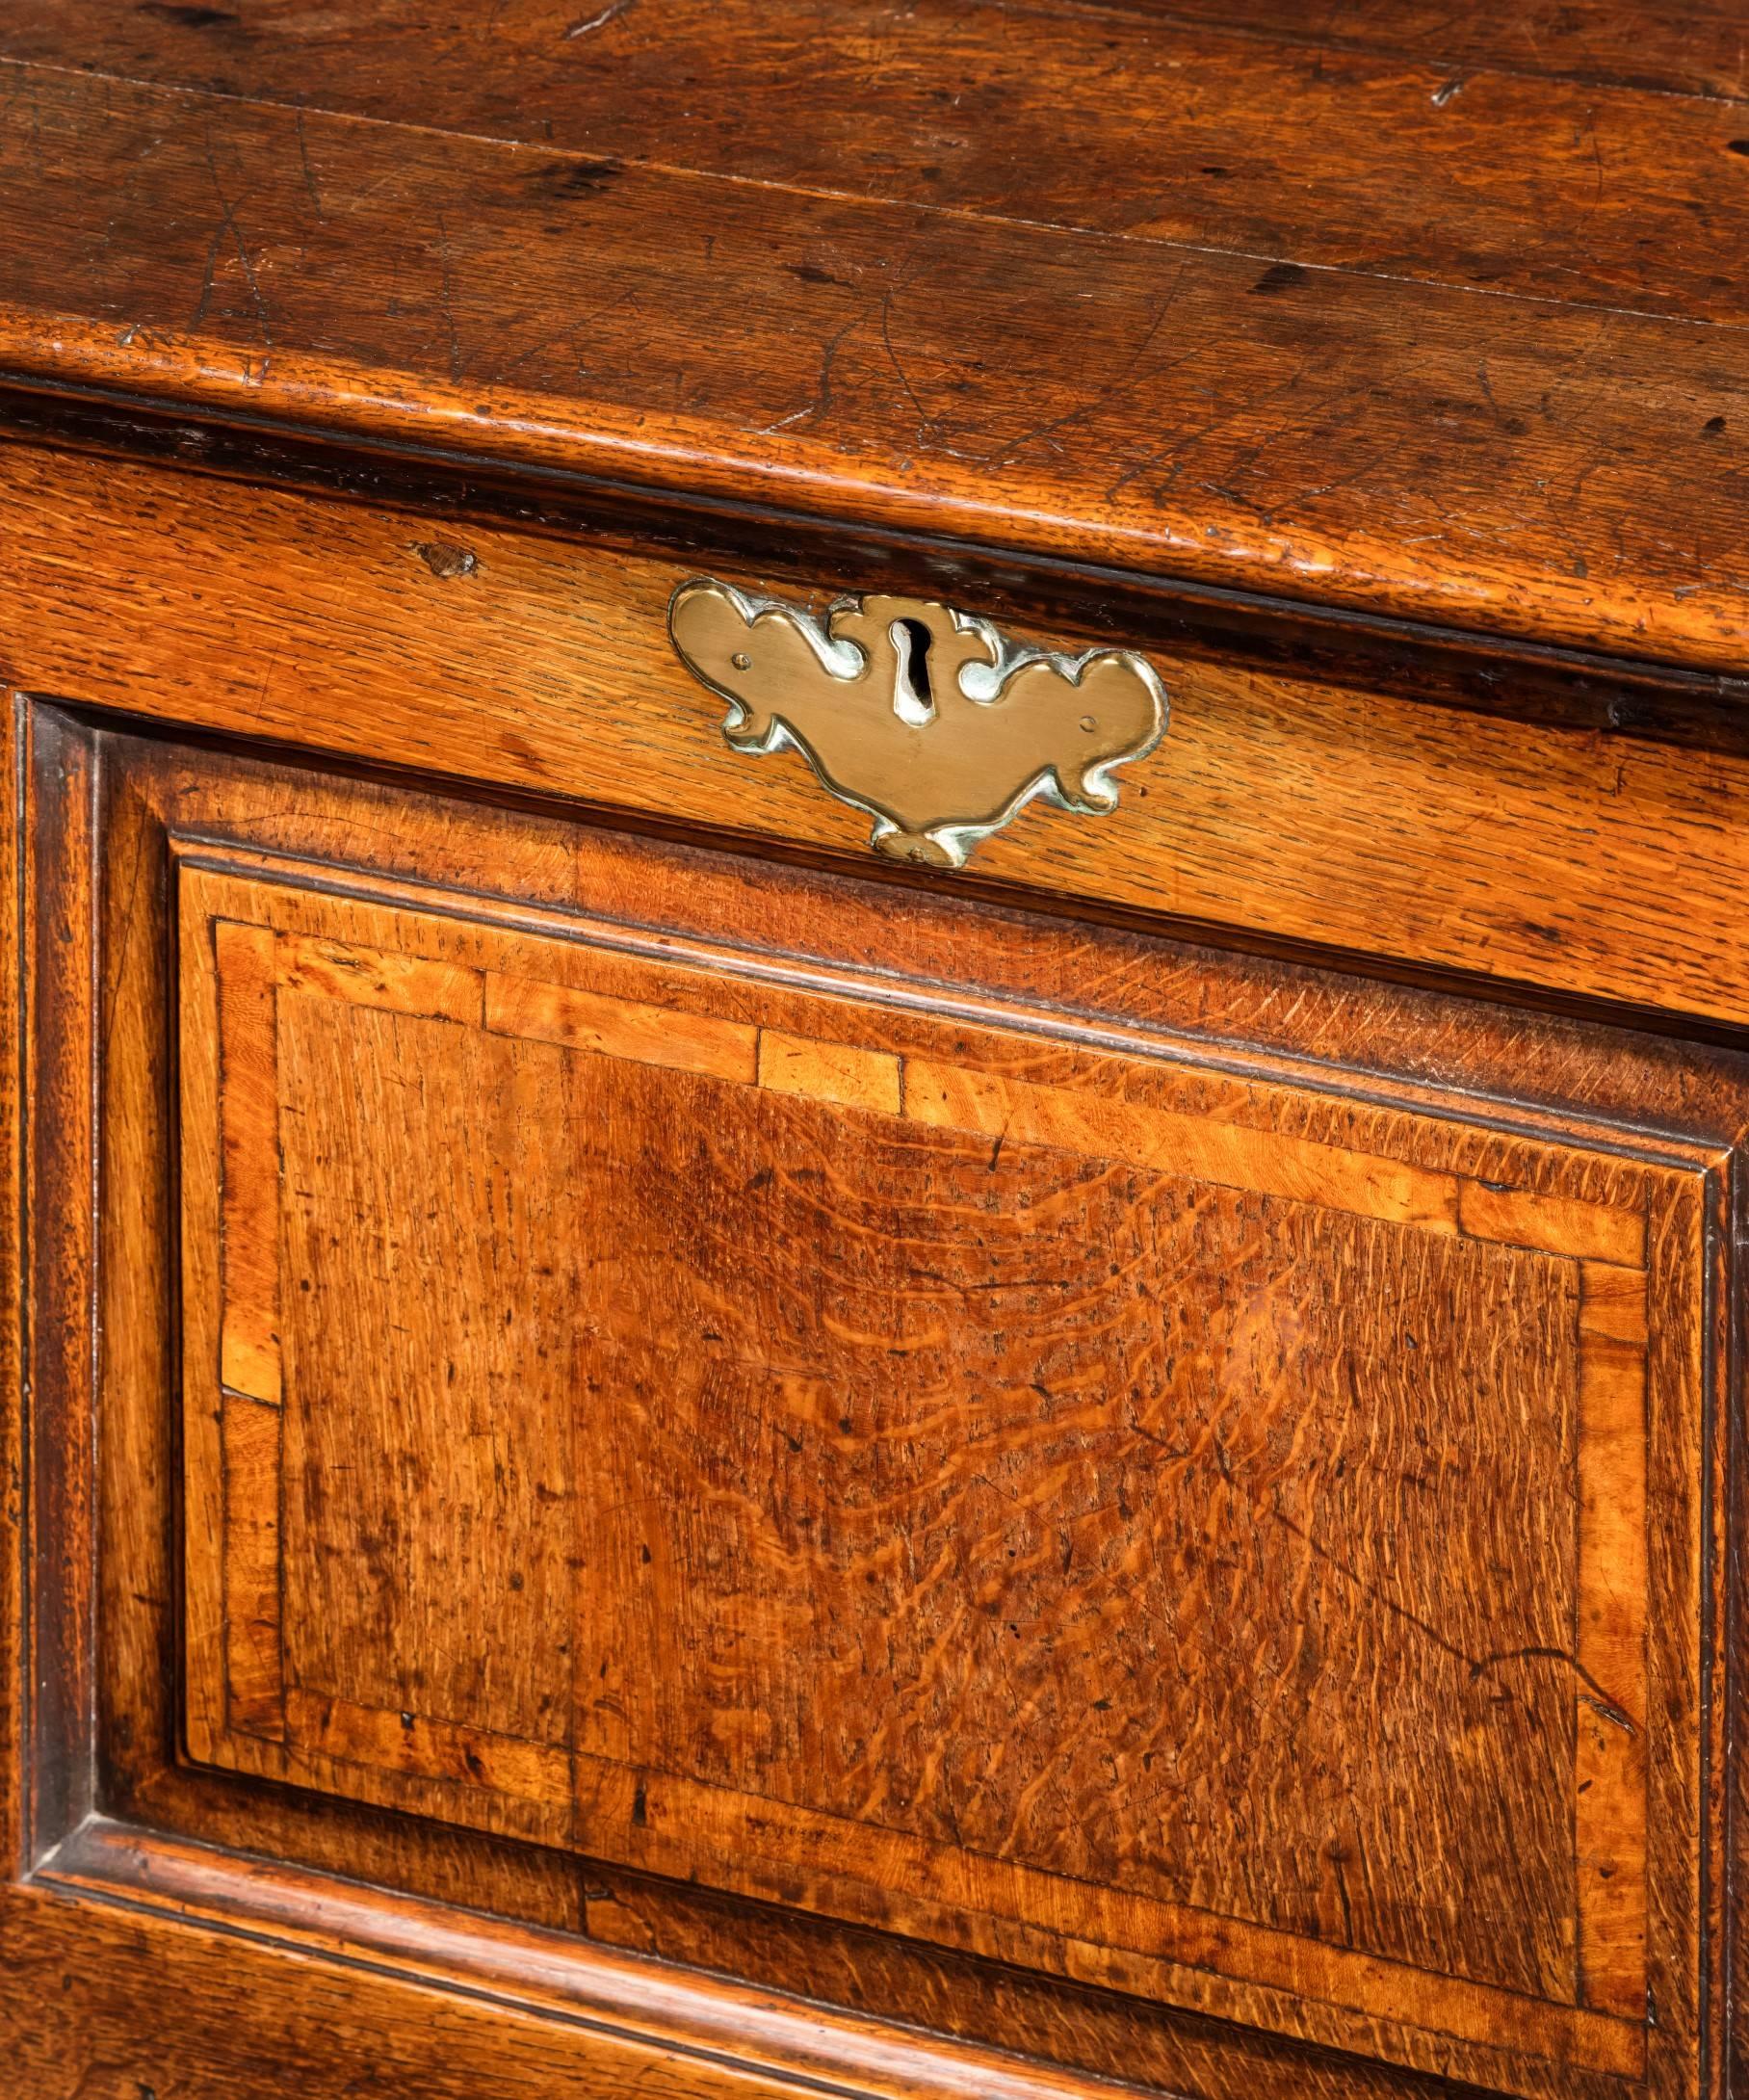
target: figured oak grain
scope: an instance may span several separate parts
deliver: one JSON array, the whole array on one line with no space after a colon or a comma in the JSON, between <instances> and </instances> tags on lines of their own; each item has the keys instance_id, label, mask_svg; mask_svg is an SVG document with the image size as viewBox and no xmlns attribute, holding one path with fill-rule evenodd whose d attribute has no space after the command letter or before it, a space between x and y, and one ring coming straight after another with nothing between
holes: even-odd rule
<instances>
[{"instance_id":1,"label":"figured oak grain","mask_svg":"<svg viewBox=\"0 0 1749 2100\"><path fill-rule=\"evenodd\" d=\"M574 1475L564 1439L553 1432L572 1405L571 1309L578 1298L576 1204L565 1157L551 1144L563 1084L558 1051L305 990L283 1000L277 1132L285 1162L285 1270L299 1293L288 1323L290 1378L308 1399L287 1417L285 1559L289 1680L360 1707L464 1725L539 1746L568 1743L569 1580L563 1558L546 1545L568 1531ZM343 1756L326 1726L310 1737L311 1747ZM432 1411L434 1377L455 1404Z\"/></svg>"},{"instance_id":2,"label":"figured oak grain","mask_svg":"<svg viewBox=\"0 0 1749 2100\"><path fill-rule=\"evenodd\" d=\"M1026 152L1013 149L1005 95L979 117L910 94L911 135L882 146L879 112L907 96L862 93L821 132L835 156L846 126L917 175L858 196L814 170L708 172L549 144L539 120L506 138L427 129L417 96L395 125L298 106L295 80L267 100L0 61L0 200L17 233L0 257L0 369L35 388L111 392L205 420L265 419L355 445L432 448L500 468L575 471L634 486L962 538L998 553L1091 561L1359 610L1735 672L1742 655L1744 356L1732 238L1749 171L1725 106L1492 75L1438 107L1439 70L1183 32L1116 17L1066 104L1046 66ZM968 53L953 42L966 10L942 8L940 67L974 66L1000 80L1016 22L1052 53L1088 49L1025 11L979 9L987 29ZM1110 150L1111 109L1141 111L1200 74L1204 133L1182 165L1136 120ZM673 79L674 49L659 36L627 115L646 141L671 107L715 104ZM730 129L795 161L808 129L784 106ZM1282 103L1307 112L1277 175L1257 133ZM1474 228L1449 274L1419 275L1435 225ZM1029 200L1013 171L1057 169L1063 200ZM523 87L485 48L465 59L465 79ZM953 178L962 150L924 140L945 118L985 160ZM604 25L605 47L641 37L642 6Z\"/></svg>"},{"instance_id":3,"label":"figured oak grain","mask_svg":"<svg viewBox=\"0 0 1749 2100\"><path fill-rule=\"evenodd\" d=\"M413 550L423 526L413 513L222 485L18 447L0 448L11 565L0 651L18 682L74 702L182 721L196 666L208 726L700 826L741 838L799 844L867 862L867 821L834 803L795 753L751 762L724 748L718 703L693 686L664 639L667 598L689 568L611 546L470 524L471 573L438 579ZM1632 1005L1738 1022L1749 1014L1749 948L1739 908L1749 856L1736 813L1749 790L1749 764L1738 758L1464 714L1158 647L1149 652L1173 695L1172 729L1131 776L1119 809L1091 823L1036 804L977 852L973 873L1028 894L1182 918L1413 966L1463 971ZM70 529L87 550L75 566L62 551ZM757 592L768 580L737 570L731 580Z\"/></svg>"},{"instance_id":4,"label":"figured oak grain","mask_svg":"<svg viewBox=\"0 0 1749 2100\"><path fill-rule=\"evenodd\" d=\"M552 1833L598 1855L995 1953L1017 1930L1033 1964L1296 2031L1315 2006L1355 2045L1413 2064L1418 2025L1488 2053L1508 2090L1546 2090L1518 2061L1632 2073L1647 1990L1646 1587L1629 1549L1646 1528L1649 1201L1665 1181L1641 1164L1122 1055L749 980L464 916L348 900L188 865L179 879L189 922L247 920L271 943L277 988L278 1134L297 1296L288 1322L287 1742L209 1745L216 1761L391 1800L401 1780L449 1785L461 1819ZM519 1506L535 1457L570 1469ZM468 1160L465 1200L436 1177ZM383 1344L361 1353L339 1308Z\"/></svg>"},{"instance_id":5,"label":"figured oak grain","mask_svg":"<svg viewBox=\"0 0 1749 2100\"><path fill-rule=\"evenodd\" d=\"M1536 27L1475 23L1442 47L1407 49L1360 17L1344 36L1340 10L1237 41L1231 16L1162 8L1075 13L979 0L921 0L898 17L878 0L749 6L743 0L640 0L575 39L551 0L507 0L490 22L439 28L379 6L319 17L252 0L203 25L163 10L50 9L39 1L10 11L0 53L52 58L74 39L85 68L199 91L218 61L230 94L573 151L596 165L544 184L548 211L607 193L627 163L1238 253L1289 268L1337 269L1736 325L1745 319L1736 250L1749 172L1732 165L1741 112L1602 77L1488 63L1490 41L1528 46ZM320 193L326 163L305 123L310 180Z\"/></svg>"},{"instance_id":6,"label":"figured oak grain","mask_svg":"<svg viewBox=\"0 0 1749 2100\"><path fill-rule=\"evenodd\" d=\"M1278 38L1325 51L1352 48L1435 63L1454 82L1478 69L1514 71L1743 101L1749 94L1749 48L1736 0L1479 0L1459 12L1439 0L1038 0L1041 7L1069 16L1083 5L1093 13L1119 13Z\"/></svg>"},{"instance_id":7,"label":"figured oak grain","mask_svg":"<svg viewBox=\"0 0 1749 2100\"><path fill-rule=\"evenodd\" d=\"M915 1894L904 1846L866 1844L784 1872L785 1907L684 1879L580 1858L505 1844L506 1829L568 1844L569 1805L495 1796L469 1780L522 1753L506 1737L317 1697L326 1746L301 1752L238 1736L263 1757L218 1772L172 1756L180 1595L165 1557L180 1533L172 1504L167 1250L172 1227L165 970L179 951L168 867L224 856L280 896L285 971L303 975L317 941L370 1028L464 1029L388 1011L386 959L502 974L759 1028L770 1079L806 1055L820 1092L690 1076L645 1062L555 1049L562 1061L632 1066L647 1087L732 1088L770 1114L825 1115L878 1006L880 1052L1099 1100L1122 1119L1182 1112L1613 1211L1647 1194L1646 1253L1662 1281L1652 1306L1621 1264L1577 1261L1579 1321L1611 1342L1646 1341L1646 1579L1659 1606L1645 1627L1645 1963L1658 2024L1646 2030L1650 2088L1680 2090L1716 1965L1717 1877L1709 1908L1692 1896L1720 1768L1702 1695L1718 1553L1718 1423L1701 1398L1732 1298L1720 1265L1729 1249L1691 1194L1741 1135L1740 1063L1730 1050L1356 979L629 836L561 817L139 734L91 737L96 800L57 745L43 777L100 822L102 970L80 953L82 918L65 918L64 984L99 987L105 1030L104 1298L100 1667L103 1797L158 1826L510 1916L540 1920L865 2008L875 2024L893 2017L1223 2100L1268 2088L1318 2100L1426 2090L1420 2072L1605 2100L1623 2079L1549 2059L1541 2020L1516 2016L1535 2054L1430 2033L1306 1993L1347 1951L1320 1941L1296 1957L1296 1991L1181 1968L1162 2002L1159 1968L987 1914L951 1919ZM761 1878L771 1804L704 1788L679 1842L719 1827ZM108 1958L91 2018L103 2070L142 2060L98 2007L138 1998L166 1946L133 1963ZM193 1998L179 2006L187 2081L228 2060L239 2091L256 2071ZM356 920L338 940L316 891L360 885L401 916L394 942ZM296 2057L313 2085L371 2048L338 1995L320 2046ZM650 1774L639 1826L648 1857L673 1845L683 1783ZM1387 1964L1376 1983L1394 2008L1449 2007L1454 1984ZM1526 1658L1492 1673L1506 1691L1547 1669L1585 1728L1589 1689L1553 1659ZM1635 1844L1632 1826L1594 1820L1583 1848L1595 1886L1621 1885L1610 1848ZM1587 2013L1601 1985L1606 1907L1588 1903ZM1473 1258L1535 1269L1573 1258L1475 1242ZM1616 1669L1602 1705L1633 1716L1633 1685ZM255 1859L235 1885L266 1891L283 1871ZM211 986L194 1027L189 1051L216 1035ZM1445 1234L1355 1222L1451 1249ZM893 1119L884 1110L839 1107L838 1120ZM404 1917L395 1897L370 1897L377 1919ZM465 895L433 915L433 883ZM338 1003L305 986L287 1002ZM186 842L164 856L165 822Z\"/></svg>"}]
</instances>

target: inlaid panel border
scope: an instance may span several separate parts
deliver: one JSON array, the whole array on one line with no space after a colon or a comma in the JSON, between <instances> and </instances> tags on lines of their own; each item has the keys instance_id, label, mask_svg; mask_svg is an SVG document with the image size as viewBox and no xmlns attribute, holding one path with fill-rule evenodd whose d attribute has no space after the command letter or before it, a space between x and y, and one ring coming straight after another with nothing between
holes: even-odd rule
<instances>
[{"instance_id":1,"label":"inlaid panel border","mask_svg":"<svg viewBox=\"0 0 1749 2100\"><path fill-rule=\"evenodd\" d=\"M1646 1976L1646 1516L1648 1219L1645 1206L1571 1198L1406 1159L1109 1100L966 1066L691 1012L559 981L264 924L255 881L184 863L185 924L212 930L184 947L185 1042L216 1011L217 1070L184 1072L185 1167L199 1176L197 1120L204 1106L219 1142L220 1607L206 1651L222 1654L222 1721L202 1732L195 1713L196 1551L191 1542L191 1753L225 1763L225 1737L294 1746L344 1764L454 1782L585 1817L580 1834L613 1825L632 1863L685 1875L708 1825L725 1851L755 1860L774 1839L831 1860L835 1818L656 1772L285 1689L277 1613L278 1455L277 1267L262 1208L278 1173L261 1109L272 1089L274 1004L283 990L438 1018L970 1133L1114 1157L1423 1230L1533 1250L1573 1264L1578 1281L1579 1606L1576 1635L1579 1761L1574 1818L1582 2006L1560 2007L1463 1979L1437 1977L1439 2031L1487 2046L1512 2031L1529 2053L1629 2077L1642 2065ZM1170 1997L1216 2010L1202 1971L1341 2003L1388 2021L1405 1971L1397 1963L1169 1904L1076 1885L1088 1953L1128 1946ZM1062 1879L891 1833L881 1880L938 1904L956 1869L971 1877L955 1909L1010 1916L1024 1932L1064 1915ZM407 910L407 897L296 892L319 920L349 906ZM1671 1162L1665 1152L1634 1165L1694 1194L1713 1160ZM576 931L541 927L536 939L565 938L573 958L592 945ZM766 1892L769 1876L744 1877L745 1893ZM1416 1971L1418 2003L1427 2008L1427 1972ZM834 1899L855 1916L856 1889ZM1071 1933L1063 1967L1078 1973Z\"/></svg>"}]
</instances>

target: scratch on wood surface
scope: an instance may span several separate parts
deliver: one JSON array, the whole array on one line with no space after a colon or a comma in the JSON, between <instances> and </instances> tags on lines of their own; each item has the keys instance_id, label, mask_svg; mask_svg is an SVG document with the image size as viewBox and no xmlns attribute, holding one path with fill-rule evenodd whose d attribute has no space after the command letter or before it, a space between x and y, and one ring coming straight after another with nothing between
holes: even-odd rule
<instances>
[{"instance_id":1,"label":"scratch on wood surface","mask_svg":"<svg viewBox=\"0 0 1749 2100\"><path fill-rule=\"evenodd\" d=\"M574 40L609 24L628 13L637 0L612 0L612 3L592 15L571 24L561 32L561 40Z\"/></svg>"}]
</instances>

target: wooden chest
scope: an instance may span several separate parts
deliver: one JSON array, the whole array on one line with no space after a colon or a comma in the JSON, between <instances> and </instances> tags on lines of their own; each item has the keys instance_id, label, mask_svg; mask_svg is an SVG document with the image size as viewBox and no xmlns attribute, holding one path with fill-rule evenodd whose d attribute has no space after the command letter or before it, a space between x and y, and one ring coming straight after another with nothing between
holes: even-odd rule
<instances>
[{"instance_id":1,"label":"wooden chest","mask_svg":"<svg viewBox=\"0 0 1749 2100\"><path fill-rule=\"evenodd\" d=\"M1536 2100L1744 2095L1742 1177L1749 1091L1749 18L1742 3L1282 0L495 0L488 8L10 0L0 30L0 684L6 695L0 1040L0 2041L18 2100L534 2100L558 2095L1401 2100L1460 2089Z\"/></svg>"}]
</instances>

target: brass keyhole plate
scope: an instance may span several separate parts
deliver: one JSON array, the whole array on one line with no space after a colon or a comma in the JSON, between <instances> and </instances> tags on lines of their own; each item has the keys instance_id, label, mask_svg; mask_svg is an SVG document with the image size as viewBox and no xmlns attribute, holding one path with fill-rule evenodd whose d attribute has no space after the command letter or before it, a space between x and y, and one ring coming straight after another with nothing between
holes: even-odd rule
<instances>
[{"instance_id":1,"label":"brass keyhole plate","mask_svg":"<svg viewBox=\"0 0 1749 2100\"><path fill-rule=\"evenodd\" d=\"M795 748L831 794L873 817L873 847L891 857L939 866L962 866L978 841L1010 822L1035 797L1090 815L1116 807L1113 769L1145 756L1163 735L1170 716L1166 694L1153 667L1132 650L1096 649L1078 657L1019 645L987 622L936 601L876 594L841 600L822 617L702 577L680 585L669 603L669 630L675 648L692 675L730 703L723 735L735 749L758 754Z\"/></svg>"}]
</instances>

